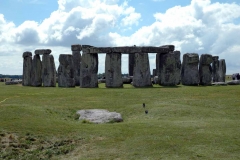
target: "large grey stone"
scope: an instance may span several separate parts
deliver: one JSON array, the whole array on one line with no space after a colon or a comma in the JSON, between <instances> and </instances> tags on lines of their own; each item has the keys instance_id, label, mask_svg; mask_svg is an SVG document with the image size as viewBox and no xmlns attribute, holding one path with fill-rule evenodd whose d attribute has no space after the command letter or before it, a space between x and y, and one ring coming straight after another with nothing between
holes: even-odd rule
<instances>
[{"instance_id":1,"label":"large grey stone","mask_svg":"<svg viewBox=\"0 0 240 160\"><path fill-rule=\"evenodd\" d=\"M79 44L75 44L71 45L71 50L74 51L81 51L82 50L82 46Z\"/></svg>"},{"instance_id":2,"label":"large grey stone","mask_svg":"<svg viewBox=\"0 0 240 160\"><path fill-rule=\"evenodd\" d=\"M31 77L32 61L32 53L30 52L24 52L23 55L23 76L22 80L23 78L22 85L25 86L31 86Z\"/></svg>"},{"instance_id":3,"label":"large grey stone","mask_svg":"<svg viewBox=\"0 0 240 160\"><path fill-rule=\"evenodd\" d=\"M208 54L202 54L200 58L199 67L199 74L200 80L199 84L202 85L211 85L212 83L212 68L211 64L213 60L212 55Z\"/></svg>"},{"instance_id":4,"label":"large grey stone","mask_svg":"<svg viewBox=\"0 0 240 160\"><path fill-rule=\"evenodd\" d=\"M32 81L32 86L37 87L43 86L42 85L42 63L40 57L40 55L34 55L34 57L32 63L32 70L31 75L32 73L31 77Z\"/></svg>"},{"instance_id":5,"label":"large grey stone","mask_svg":"<svg viewBox=\"0 0 240 160\"><path fill-rule=\"evenodd\" d=\"M227 84L230 85L240 85L240 80L231 80L233 81L228 81Z\"/></svg>"},{"instance_id":6,"label":"large grey stone","mask_svg":"<svg viewBox=\"0 0 240 160\"><path fill-rule=\"evenodd\" d=\"M56 69L53 55L45 54L43 54L42 59L42 78L43 86L46 87L55 87L56 85Z\"/></svg>"},{"instance_id":7,"label":"large grey stone","mask_svg":"<svg viewBox=\"0 0 240 160\"><path fill-rule=\"evenodd\" d=\"M39 55L50 54L51 52L51 50L49 49L39 49L35 50L35 55Z\"/></svg>"},{"instance_id":8,"label":"large grey stone","mask_svg":"<svg viewBox=\"0 0 240 160\"><path fill-rule=\"evenodd\" d=\"M98 54L89 54L83 53L82 56L81 66L80 75L80 87L83 88L94 88L98 87L98 75L97 77L98 69Z\"/></svg>"},{"instance_id":9,"label":"large grey stone","mask_svg":"<svg viewBox=\"0 0 240 160\"><path fill-rule=\"evenodd\" d=\"M133 86L136 87L148 87L152 86L151 77L149 62L148 54L144 53L135 53L135 60L133 76Z\"/></svg>"},{"instance_id":10,"label":"large grey stone","mask_svg":"<svg viewBox=\"0 0 240 160\"><path fill-rule=\"evenodd\" d=\"M134 63L135 59L134 61L135 55L133 54L128 54L128 66L129 76L133 76L133 71L134 65L135 61Z\"/></svg>"},{"instance_id":11,"label":"large grey stone","mask_svg":"<svg viewBox=\"0 0 240 160\"><path fill-rule=\"evenodd\" d=\"M90 109L88 110L81 110L77 111L77 114L80 115L79 121L80 120L86 120L90 122L100 124L100 123L117 122L122 122L123 120L123 119L120 113L114 112L110 112L104 109Z\"/></svg>"},{"instance_id":12,"label":"large grey stone","mask_svg":"<svg viewBox=\"0 0 240 160\"><path fill-rule=\"evenodd\" d=\"M199 59L199 55L196 53L187 53L183 55L183 60L181 72L181 80L183 85L198 85L199 83L199 73L198 69Z\"/></svg>"},{"instance_id":13,"label":"large grey stone","mask_svg":"<svg viewBox=\"0 0 240 160\"><path fill-rule=\"evenodd\" d=\"M126 54L145 53L143 54L152 53L164 53L169 52L174 50L174 45L166 45L158 47L152 46L130 46L112 47L95 47L87 45L82 45L82 49L84 53L110 53L112 52Z\"/></svg>"},{"instance_id":14,"label":"large grey stone","mask_svg":"<svg viewBox=\"0 0 240 160\"><path fill-rule=\"evenodd\" d=\"M220 79L219 74L219 57L217 56L213 56L212 59L213 60L212 65L212 74L213 82L219 82Z\"/></svg>"},{"instance_id":15,"label":"large grey stone","mask_svg":"<svg viewBox=\"0 0 240 160\"><path fill-rule=\"evenodd\" d=\"M75 87L74 69L73 58L73 56L69 54L61 54L59 55L59 59L58 76L58 86L61 87Z\"/></svg>"},{"instance_id":16,"label":"large grey stone","mask_svg":"<svg viewBox=\"0 0 240 160\"><path fill-rule=\"evenodd\" d=\"M81 54L80 52L82 48L81 49L81 45L78 45L76 44L71 46L73 59L74 70L75 86L80 86L80 75L81 59Z\"/></svg>"},{"instance_id":17,"label":"large grey stone","mask_svg":"<svg viewBox=\"0 0 240 160\"><path fill-rule=\"evenodd\" d=\"M161 53L159 59L159 68L158 81L160 85L167 86L174 86L179 84L180 82L181 65L180 54L181 54L180 51L175 51L173 52L165 53Z\"/></svg>"},{"instance_id":18,"label":"large grey stone","mask_svg":"<svg viewBox=\"0 0 240 160\"><path fill-rule=\"evenodd\" d=\"M106 87L111 88L118 88L123 87L122 73L121 70L121 53L107 53L106 55L105 64L105 68L106 84L105 82Z\"/></svg>"},{"instance_id":19,"label":"large grey stone","mask_svg":"<svg viewBox=\"0 0 240 160\"><path fill-rule=\"evenodd\" d=\"M226 72L226 66L225 59L220 59L219 62L219 68L218 72L219 76L219 82L225 82Z\"/></svg>"}]
</instances>

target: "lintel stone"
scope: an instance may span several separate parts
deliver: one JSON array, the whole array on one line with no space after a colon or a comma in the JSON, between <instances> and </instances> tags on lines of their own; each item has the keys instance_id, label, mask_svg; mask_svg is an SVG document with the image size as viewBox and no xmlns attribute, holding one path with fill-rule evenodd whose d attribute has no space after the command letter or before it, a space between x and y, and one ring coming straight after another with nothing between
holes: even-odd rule
<instances>
[{"instance_id":1,"label":"lintel stone","mask_svg":"<svg viewBox=\"0 0 240 160\"><path fill-rule=\"evenodd\" d=\"M28 51L24 52L22 56L23 58L28 57L32 57L32 53Z\"/></svg>"},{"instance_id":2,"label":"lintel stone","mask_svg":"<svg viewBox=\"0 0 240 160\"><path fill-rule=\"evenodd\" d=\"M37 55L50 54L51 52L51 50L49 49L39 49L35 50L35 55Z\"/></svg>"},{"instance_id":3,"label":"lintel stone","mask_svg":"<svg viewBox=\"0 0 240 160\"><path fill-rule=\"evenodd\" d=\"M82 50L82 46L79 44L73 44L75 45L71 45L71 50L74 51L81 51Z\"/></svg>"}]
</instances>

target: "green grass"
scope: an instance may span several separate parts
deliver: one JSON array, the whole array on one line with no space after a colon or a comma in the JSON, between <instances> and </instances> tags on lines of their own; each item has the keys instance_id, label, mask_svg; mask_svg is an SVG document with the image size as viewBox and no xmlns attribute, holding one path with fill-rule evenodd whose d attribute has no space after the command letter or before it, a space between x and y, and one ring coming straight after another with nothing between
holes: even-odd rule
<instances>
[{"instance_id":1,"label":"green grass","mask_svg":"<svg viewBox=\"0 0 240 160\"><path fill-rule=\"evenodd\" d=\"M191 87L187 86L169 87L162 87L157 85L152 88L134 88L129 85L124 85L124 88L120 89L105 88L103 83L100 87L95 89L73 88L47 88L23 87L20 85L5 85L0 82L0 159L103 159L154 159L178 159L240 159L240 86L209 86L205 87L199 86ZM76 120L76 111L82 109L99 109L120 112L125 120L121 123L116 123L98 124L86 123ZM145 114L141 103L145 103L149 113Z\"/></svg>"}]
</instances>

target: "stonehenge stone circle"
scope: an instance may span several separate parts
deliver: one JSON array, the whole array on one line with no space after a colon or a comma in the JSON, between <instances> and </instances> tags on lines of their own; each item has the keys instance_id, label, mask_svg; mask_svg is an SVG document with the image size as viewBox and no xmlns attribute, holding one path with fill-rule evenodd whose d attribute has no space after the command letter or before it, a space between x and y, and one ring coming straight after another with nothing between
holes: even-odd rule
<instances>
[{"instance_id":1,"label":"stonehenge stone circle","mask_svg":"<svg viewBox=\"0 0 240 160\"><path fill-rule=\"evenodd\" d=\"M105 65L105 70L106 82L105 84L107 88L118 88L123 87L122 73L121 70L121 53L108 53L106 54Z\"/></svg>"},{"instance_id":2,"label":"stonehenge stone circle","mask_svg":"<svg viewBox=\"0 0 240 160\"><path fill-rule=\"evenodd\" d=\"M77 44L73 45L71 45L72 54L73 58L74 71L75 85L76 86L80 86L80 68L81 58L81 54L80 52L82 49L81 45Z\"/></svg>"},{"instance_id":3,"label":"stonehenge stone circle","mask_svg":"<svg viewBox=\"0 0 240 160\"><path fill-rule=\"evenodd\" d=\"M179 84L180 82L181 65L180 54L181 54L180 51L175 51L173 52L165 53L161 53L159 57L159 65L158 80L160 85L165 86L174 86Z\"/></svg>"},{"instance_id":4,"label":"stonehenge stone circle","mask_svg":"<svg viewBox=\"0 0 240 160\"><path fill-rule=\"evenodd\" d=\"M31 85L35 87L39 87L42 86L42 63L40 57L40 55L36 54L35 53L32 63L32 69L31 74L32 72L31 76L32 82L31 82L32 84Z\"/></svg>"},{"instance_id":5,"label":"stonehenge stone circle","mask_svg":"<svg viewBox=\"0 0 240 160\"><path fill-rule=\"evenodd\" d=\"M58 86L61 87L75 87L75 82L74 71L73 56L69 54L61 54L59 55L59 59L58 76Z\"/></svg>"},{"instance_id":6,"label":"stonehenge stone circle","mask_svg":"<svg viewBox=\"0 0 240 160\"><path fill-rule=\"evenodd\" d=\"M220 79L218 71L219 71L219 57L217 56L213 56L212 59L213 59L212 66L212 72L213 82L219 82Z\"/></svg>"},{"instance_id":7,"label":"stonehenge stone circle","mask_svg":"<svg viewBox=\"0 0 240 160\"><path fill-rule=\"evenodd\" d=\"M53 55L45 54L43 54L42 59L42 78L43 86L46 87L55 87L56 85L56 71L54 59Z\"/></svg>"},{"instance_id":8,"label":"stonehenge stone circle","mask_svg":"<svg viewBox=\"0 0 240 160\"><path fill-rule=\"evenodd\" d=\"M31 86L31 78L32 62L32 53L27 51L28 52L24 52L23 55L23 76L22 85L25 86Z\"/></svg>"},{"instance_id":9,"label":"stonehenge stone circle","mask_svg":"<svg viewBox=\"0 0 240 160\"><path fill-rule=\"evenodd\" d=\"M198 70L199 56L197 53L187 53L183 55L183 59L181 73L181 80L183 85L198 85L199 83L199 72Z\"/></svg>"},{"instance_id":10,"label":"stonehenge stone circle","mask_svg":"<svg viewBox=\"0 0 240 160\"><path fill-rule=\"evenodd\" d=\"M82 57L81 65L80 80L80 87L83 88L97 88L98 86L98 79L97 75L98 71L98 54L88 54L83 52Z\"/></svg>"},{"instance_id":11,"label":"stonehenge stone circle","mask_svg":"<svg viewBox=\"0 0 240 160\"><path fill-rule=\"evenodd\" d=\"M212 55L208 54L203 54L200 56L199 69L199 74L200 80L199 84L202 85L211 85L212 81L212 68L211 64L213 60Z\"/></svg>"},{"instance_id":12,"label":"stonehenge stone circle","mask_svg":"<svg viewBox=\"0 0 240 160\"><path fill-rule=\"evenodd\" d=\"M148 87L152 86L150 70L148 54L144 53L135 53L135 59L133 75L133 86L136 87Z\"/></svg>"}]
</instances>

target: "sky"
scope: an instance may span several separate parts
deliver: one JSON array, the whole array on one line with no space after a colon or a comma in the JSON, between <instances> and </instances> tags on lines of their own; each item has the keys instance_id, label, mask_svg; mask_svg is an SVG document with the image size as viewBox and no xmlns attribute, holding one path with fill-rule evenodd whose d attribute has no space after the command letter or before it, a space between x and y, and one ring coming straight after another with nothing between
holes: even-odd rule
<instances>
[{"instance_id":1,"label":"sky","mask_svg":"<svg viewBox=\"0 0 240 160\"><path fill-rule=\"evenodd\" d=\"M158 46L170 44L175 45L175 50L180 50L182 59L183 54L188 53L209 54L215 56L219 56L219 59L225 59L227 67L227 74L240 73L240 0L86 0L0 0L0 74L17 75L22 75L23 62L22 53L28 50L34 54L35 49L51 49L54 57L56 69L59 65L58 59L60 54L71 54L71 45L75 44L90 45L98 47L131 46ZM128 56L124 54L122 57L122 73L128 73ZM105 53L99 56L99 73L103 73L105 65ZM155 62L156 54L150 53L149 57L151 72L155 67Z\"/></svg>"}]
</instances>

